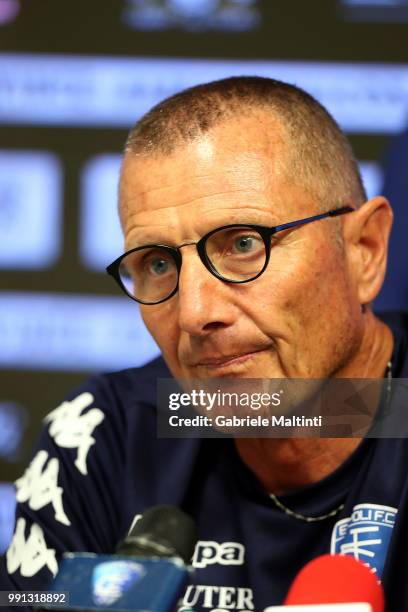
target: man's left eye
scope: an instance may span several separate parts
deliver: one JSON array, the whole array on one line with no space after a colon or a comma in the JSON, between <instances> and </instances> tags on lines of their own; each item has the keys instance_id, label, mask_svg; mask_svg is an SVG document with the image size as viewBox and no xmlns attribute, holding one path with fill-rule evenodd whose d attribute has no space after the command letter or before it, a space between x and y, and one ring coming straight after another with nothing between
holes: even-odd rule
<instances>
[{"instance_id":1,"label":"man's left eye","mask_svg":"<svg viewBox=\"0 0 408 612\"><path fill-rule=\"evenodd\" d=\"M258 236L246 234L239 236L232 241L231 254L244 254L249 253L254 254L260 252L264 250L264 245L262 239Z\"/></svg>"},{"instance_id":2,"label":"man's left eye","mask_svg":"<svg viewBox=\"0 0 408 612\"><path fill-rule=\"evenodd\" d=\"M234 243L234 248L239 252L243 253L248 252L254 249L255 248L254 239L253 237L249 236L241 236L235 240Z\"/></svg>"}]
</instances>

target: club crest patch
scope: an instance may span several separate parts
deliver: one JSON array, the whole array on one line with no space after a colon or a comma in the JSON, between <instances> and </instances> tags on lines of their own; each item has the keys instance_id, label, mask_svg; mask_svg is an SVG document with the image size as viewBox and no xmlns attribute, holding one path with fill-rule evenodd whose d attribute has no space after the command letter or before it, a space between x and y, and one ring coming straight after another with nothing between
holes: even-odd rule
<instances>
[{"instance_id":1,"label":"club crest patch","mask_svg":"<svg viewBox=\"0 0 408 612\"><path fill-rule=\"evenodd\" d=\"M334 527L331 540L331 554L346 554L369 565L379 579L381 579L391 537L397 514L397 509L393 507L369 503L363 503L355 506L350 517L339 520Z\"/></svg>"}]
</instances>

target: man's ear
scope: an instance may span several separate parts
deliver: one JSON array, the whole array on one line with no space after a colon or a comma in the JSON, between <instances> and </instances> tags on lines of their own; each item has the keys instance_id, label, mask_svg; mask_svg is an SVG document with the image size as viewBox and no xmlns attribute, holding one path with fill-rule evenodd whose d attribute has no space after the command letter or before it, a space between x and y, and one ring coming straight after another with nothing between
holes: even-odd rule
<instances>
[{"instance_id":1,"label":"man's ear","mask_svg":"<svg viewBox=\"0 0 408 612\"><path fill-rule=\"evenodd\" d=\"M355 281L359 302L363 305L371 303L379 293L384 280L386 270L388 245L393 219L393 212L387 199L382 196L378 196L366 202L349 217L344 224L344 239L351 273Z\"/></svg>"}]
</instances>

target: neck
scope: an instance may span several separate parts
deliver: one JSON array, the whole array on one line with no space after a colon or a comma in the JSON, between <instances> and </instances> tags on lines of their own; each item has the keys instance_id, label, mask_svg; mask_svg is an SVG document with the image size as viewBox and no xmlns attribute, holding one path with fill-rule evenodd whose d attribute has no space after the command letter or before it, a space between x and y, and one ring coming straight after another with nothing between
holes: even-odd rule
<instances>
[{"instance_id":1,"label":"neck","mask_svg":"<svg viewBox=\"0 0 408 612\"><path fill-rule=\"evenodd\" d=\"M347 459L361 442L361 438L288 438L280 439L261 438L257 439L236 439L235 444L240 457L252 471L267 491L279 495L318 481L329 475ZM333 376L340 378L382 378L392 354L393 342L391 331L369 311L364 314L365 318L363 336L359 349L349 362Z\"/></svg>"}]
</instances>

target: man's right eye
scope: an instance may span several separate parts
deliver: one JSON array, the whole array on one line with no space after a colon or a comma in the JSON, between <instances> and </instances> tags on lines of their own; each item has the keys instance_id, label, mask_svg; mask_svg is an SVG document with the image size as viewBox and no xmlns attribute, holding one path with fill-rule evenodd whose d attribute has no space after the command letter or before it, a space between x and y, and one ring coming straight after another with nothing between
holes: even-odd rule
<instances>
[{"instance_id":1,"label":"man's right eye","mask_svg":"<svg viewBox=\"0 0 408 612\"><path fill-rule=\"evenodd\" d=\"M170 271L171 269L172 262L169 261L162 258L156 258L149 261L147 265L148 271L152 274L156 276L160 276L164 275Z\"/></svg>"}]
</instances>

